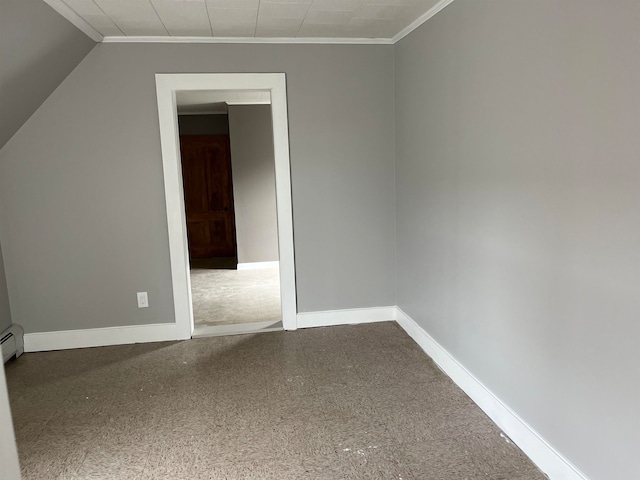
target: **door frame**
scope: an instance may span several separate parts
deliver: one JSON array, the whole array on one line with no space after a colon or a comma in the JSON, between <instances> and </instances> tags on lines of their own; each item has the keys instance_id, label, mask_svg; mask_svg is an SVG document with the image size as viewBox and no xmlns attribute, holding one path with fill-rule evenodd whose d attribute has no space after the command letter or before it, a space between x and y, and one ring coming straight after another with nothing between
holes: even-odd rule
<instances>
[{"instance_id":1,"label":"door frame","mask_svg":"<svg viewBox=\"0 0 640 480\"><path fill-rule=\"evenodd\" d=\"M231 91L261 90L270 91L275 165L276 197L280 285L283 329L294 331L297 327L296 289L289 146L285 73L256 73L224 74L204 73L190 74L155 74L163 168L170 258L174 302L175 320L179 338L184 339L191 338L194 328L194 323L191 293L189 260L180 153L176 91L218 90Z\"/></svg>"}]
</instances>

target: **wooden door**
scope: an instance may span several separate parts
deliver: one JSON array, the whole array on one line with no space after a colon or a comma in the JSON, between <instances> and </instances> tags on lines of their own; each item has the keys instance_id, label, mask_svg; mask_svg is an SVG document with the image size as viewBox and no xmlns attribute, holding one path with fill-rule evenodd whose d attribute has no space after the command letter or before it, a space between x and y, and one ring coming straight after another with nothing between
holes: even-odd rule
<instances>
[{"instance_id":1,"label":"wooden door","mask_svg":"<svg viewBox=\"0 0 640 480\"><path fill-rule=\"evenodd\" d=\"M180 136L183 180L187 221L187 229L190 258L231 257L236 256L236 241L234 217L232 181L229 135L215 135L193 136Z\"/></svg>"}]
</instances>

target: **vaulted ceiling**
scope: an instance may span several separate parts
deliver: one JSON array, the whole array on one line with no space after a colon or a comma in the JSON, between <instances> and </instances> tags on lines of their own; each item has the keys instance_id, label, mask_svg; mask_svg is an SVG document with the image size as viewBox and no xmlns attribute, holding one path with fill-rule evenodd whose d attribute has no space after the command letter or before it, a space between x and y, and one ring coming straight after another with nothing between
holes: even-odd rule
<instances>
[{"instance_id":1,"label":"vaulted ceiling","mask_svg":"<svg viewBox=\"0 0 640 480\"><path fill-rule=\"evenodd\" d=\"M103 37L124 40L134 37L199 37L205 39L240 38L266 38L385 39L391 41L413 25L432 15L453 0L97 0L44 0L97 41L102 41Z\"/></svg>"}]
</instances>

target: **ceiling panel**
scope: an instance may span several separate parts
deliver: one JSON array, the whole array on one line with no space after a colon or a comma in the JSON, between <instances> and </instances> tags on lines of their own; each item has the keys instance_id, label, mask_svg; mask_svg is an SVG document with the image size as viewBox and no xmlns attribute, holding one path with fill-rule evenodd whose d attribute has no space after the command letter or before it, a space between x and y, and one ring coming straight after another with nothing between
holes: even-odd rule
<instances>
[{"instance_id":1,"label":"ceiling panel","mask_svg":"<svg viewBox=\"0 0 640 480\"><path fill-rule=\"evenodd\" d=\"M344 25L348 23L350 19L352 19L354 15L354 11L334 11L314 10L308 12L304 21L305 24L327 25Z\"/></svg>"},{"instance_id":2,"label":"ceiling panel","mask_svg":"<svg viewBox=\"0 0 640 480\"><path fill-rule=\"evenodd\" d=\"M123 33L99 7L95 4L93 0L66 0L67 5L103 35L108 36L114 36L123 35Z\"/></svg>"},{"instance_id":3,"label":"ceiling panel","mask_svg":"<svg viewBox=\"0 0 640 480\"><path fill-rule=\"evenodd\" d=\"M300 28L298 35L299 37L308 38L344 38L349 36L345 25L312 24L305 22Z\"/></svg>"},{"instance_id":4,"label":"ceiling panel","mask_svg":"<svg viewBox=\"0 0 640 480\"><path fill-rule=\"evenodd\" d=\"M226 37L240 36L249 37L253 37L255 33L258 9L257 5L250 8L223 8L214 6L213 2L208 2L208 9L210 21L213 31L213 36Z\"/></svg>"},{"instance_id":5,"label":"ceiling panel","mask_svg":"<svg viewBox=\"0 0 640 480\"><path fill-rule=\"evenodd\" d=\"M142 36L147 35L158 36L169 35L149 0L94 0L103 12L127 35Z\"/></svg>"},{"instance_id":6,"label":"ceiling panel","mask_svg":"<svg viewBox=\"0 0 640 480\"><path fill-rule=\"evenodd\" d=\"M207 6L204 0L191 0L187 1L165 0L150 0L156 12L171 36L212 36L212 29L209 20Z\"/></svg>"},{"instance_id":7,"label":"ceiling panel","mask_svg":"<svg viewBox=\"0 0 640 480\"><path fill-rule=\"evenodd\" d=\"M401 22L393 22L388 20L370 19L352 19L347 26L347 30L355 37L368 38L390 38L403 28L405 24Z\"/></svg>"},{"instance_id":8,"label":"ceiling panel","mask_svg":"<svg viewBox=\"0 0 640 480\"><path fill-rule=\"evenodd\" d=\"M408 19L413 10L413 7L409 5L392 5L370 4L363 4L357 9L353 18L356 19L365 19L388 20L394 21Z\"/></svg>"},{"instance_id":9,"label":"ceiling panel","mask_svg":"<svg viewBox=\"0 0 640 480\"><path fill-rule=\"evenodd\" d=\"M377 38L390 39L434 6L439 0L61 0L88 23L105 36L186 36L223 37L278 37Z\"/></svg>"},{"instance_id":10,"label":"ceiling panel","mask_svg":"<svg viewBox=\"0 0 640 480\"><path fill-rule=\"evenodd\" d=\"M261 36L270 37L296 37L297 35L303 20L302 18L268 18L259 20L256 31L256 36L261 37Z\"/></svg>"},{"instance_id":11,"label":"ceiling panel","mask_svg":"<svg viewBox=\"0 0 640 480\"><path fill-rule=\"evenodd\" d=\"M359 7L363 2L363 0L313 0L311 10L336 11L353 11Z\"/></svg>"},{"instance_id":12,"label":"ceiling panel","mask_svg":"<svg viewBox=\"0 0 640 480\"><path fill-rule=\"evenodd\" d=\"M310 4L314 1L312 0L261 0L258 2L262 5L273 3L297 4Z\"/></svg>"},{"instance_id":13,"label":"ceiling panel","mask_svg":"<svg viewBox=\"0 0 640 480\"><path fill-rule=\"evenodd\" d=\"M259 21L263 18L293 18L303 20L311 4L312 3L268 3L264 2L260 4L258 17Z\"/></svg>"},{"instance_id":14,"label":"ceiling panel","mask_svg":"<svg viewBox=\"0 0 640 480\"><path fill-rule=\"evenodd\" d=\"M259 4L259 0L206 0L209 5L213 7L224 8L245 8L257 10Z\"/></svg>"}]
</instances>

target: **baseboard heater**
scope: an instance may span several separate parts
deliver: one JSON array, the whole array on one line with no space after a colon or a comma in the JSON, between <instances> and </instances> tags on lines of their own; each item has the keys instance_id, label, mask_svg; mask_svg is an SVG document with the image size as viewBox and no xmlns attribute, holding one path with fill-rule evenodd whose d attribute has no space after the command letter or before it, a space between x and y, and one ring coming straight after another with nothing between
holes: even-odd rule
<instances>
[{"instance_id":1,"label":"baseboard heater","mask_svg":"<svg viewBox=\"0 0 640 480\"><path fill-rule=\"evenodd\" d=\"M16 324L13 324L0 335L0 345L3 357L3 363L7 362L10 359L15 356L17 359L24 351L24 332L22 327Z\"/></svg>"}]
</instances>

